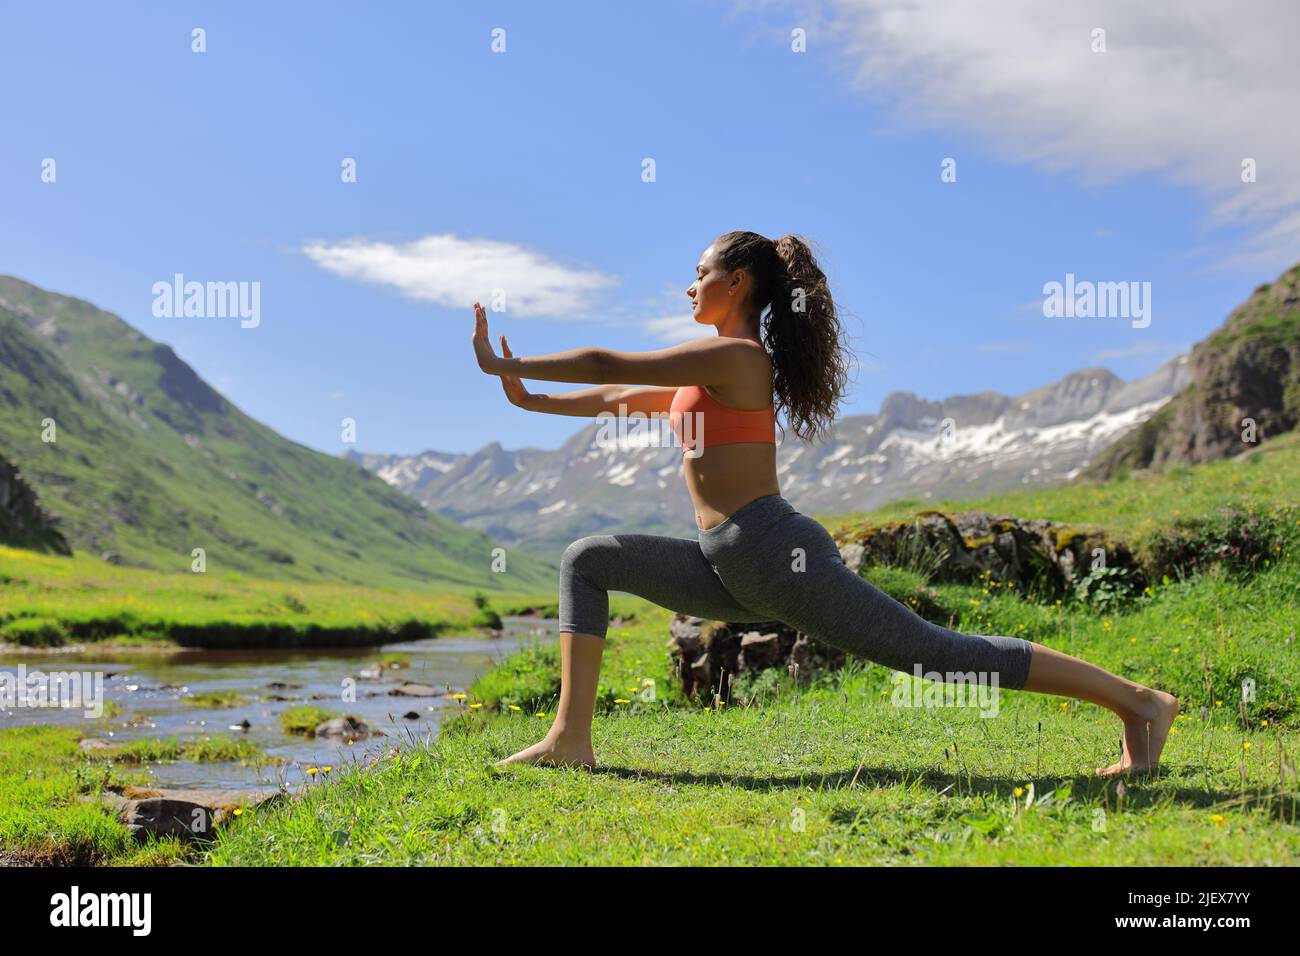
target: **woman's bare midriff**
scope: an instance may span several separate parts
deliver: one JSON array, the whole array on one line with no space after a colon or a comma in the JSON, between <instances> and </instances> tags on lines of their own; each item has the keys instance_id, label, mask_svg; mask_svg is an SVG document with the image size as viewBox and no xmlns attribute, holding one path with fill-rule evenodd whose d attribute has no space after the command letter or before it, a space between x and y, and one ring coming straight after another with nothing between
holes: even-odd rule
<instances>
[{"instance_id":1,"label":"woman's bare midriff","mask_svg":"<svg viewBox=\"0 0 1300 956\"><path fill-rule=\"evenodd\" d=\"M698 458L684 456L682 460L688 490L694 503L697 527L705 531L719 524L742 506L762 496L780 493L776 470L776 446L771 443L738 443L707 448Z\"/></svg>"}]
</instances>

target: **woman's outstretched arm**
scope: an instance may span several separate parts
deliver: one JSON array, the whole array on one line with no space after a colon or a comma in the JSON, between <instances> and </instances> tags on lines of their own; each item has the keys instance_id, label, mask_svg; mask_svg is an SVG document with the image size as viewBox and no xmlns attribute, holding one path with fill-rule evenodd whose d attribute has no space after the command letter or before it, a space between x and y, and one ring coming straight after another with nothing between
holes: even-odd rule
<instances>
[{"instance_id":1,"label":"woman's outstretched arm","mask_svg":"<svg viewBox=\"0 0 1300 956\"><path fill-rule=\"evenodd\" d=\"M626 415L639 412L644 414L669 413L677 388L616 385L600 385L572 392L535 394L528 391L518 376L504 374L499 376L504 392L511 403L525 410L580 417L594 417L604 412ZM514 358L504 333L501 337L502 354L506 359Z\"/></svg>"},{"instance_id":2,"label":"woman's outstretched arm","mask_svg":"<svg viewBox=\"0 0 1300 956\"><path fill-rule=\"evenodd\" d=\"M578 417L594 417L605 412L618 414L647 413L668 413L676 388L667 388L615 385L600 385L586 389L557 393L525 393L517 399L511 398L512 403L525 410Z\"/></svg>"},{"instance_id":3,"label":"woman's outstretched arm","mask_svg":"<svg viewBox=\"0 0 1300 956\"><path fill-rule=\"evenodd\" d=\"M625 352L589 347L538 356L497 356L490 343L486 311L475 303L476 322L473 342L480 369L490 374L562 382L582 382L602 385L620 382L659 386L730 385L743 380L752 368L752 346L739 340L719 336L697 339L664 349L646 352Z\"/></svg>"}]
</instances>

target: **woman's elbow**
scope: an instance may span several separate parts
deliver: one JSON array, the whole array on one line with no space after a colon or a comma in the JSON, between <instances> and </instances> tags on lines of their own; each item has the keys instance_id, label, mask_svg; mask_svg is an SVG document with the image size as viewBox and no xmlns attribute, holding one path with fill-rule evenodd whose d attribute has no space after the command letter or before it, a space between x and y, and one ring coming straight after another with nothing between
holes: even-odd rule
<instances>
[{"instance_id":1,"label":"woman's elbow","mask_svg":"<svg viewBox=\"0 0 1300 956\"><path fill-rule=\"evenodd\" d=\"M617 376L612 354L609 350L601 348L592 348L589 354L591 384L604 385L611 384L620 381Z\"/></svg>"}]
</instances>

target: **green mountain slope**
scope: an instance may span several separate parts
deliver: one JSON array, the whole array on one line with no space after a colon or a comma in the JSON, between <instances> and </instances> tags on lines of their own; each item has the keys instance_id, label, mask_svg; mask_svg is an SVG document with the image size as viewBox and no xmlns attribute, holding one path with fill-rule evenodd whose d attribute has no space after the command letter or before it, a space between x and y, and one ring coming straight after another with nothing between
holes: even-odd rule
<instances>
[{"instance_id":1,"label":"green mountain slope","mask_svg":"<svg viewBox=\"0 0 1300 956\"><path fill-rule=\"evenodd\" d=\"M516 590L554 587L555 569L534 557L508 550L506 572L492 572L493 540L428 511L356 465L292 442L242 413L208 385L167 346L148 339L119 318L81 300L48 292L14 278L0 276L0 452L21 468L45 510L57 516L72 547L133 565L189 572L194 548L204 548L208 572L237 572L261 577L424 588L458 586Z\"/></svg>"},{"instance_id":2,"label":"green mountain slope","mask_svg":"<svg viewBox=\"0 0 1300 956\"><path fill-rule=\"evenodd\" d=\"M1236 456L1263 442L1295 429L1300 420L1300 264L1282 275L1277 281L1262 286L1232 312L1222 326L1192 349L1190 384L1148 420L1099 454L1080 476L1084 480L1105 480L1132 468L1160 471L1177 464L1192 464ZM1247 439L1247 418L1254 421L1253 441Z\"/></svg>"}]
</instances>

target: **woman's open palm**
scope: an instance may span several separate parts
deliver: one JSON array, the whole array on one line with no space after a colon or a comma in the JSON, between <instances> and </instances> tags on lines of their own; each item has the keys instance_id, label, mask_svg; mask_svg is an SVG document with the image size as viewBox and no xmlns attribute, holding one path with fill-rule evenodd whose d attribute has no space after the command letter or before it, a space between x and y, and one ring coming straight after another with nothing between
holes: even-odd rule
<instances>
[{"instance_id":1,"label":"woman's open palm","mask_svg":"<svg viewBox=\"0 0 1300 956\"><path fill-rule=\"evenodd\" d=\"M499 377L504 391L509 401L514 405L522 406L523 400L530 394L523 385L519 377L511 375L501 375ZM507 358L514 357L507 343L506 337L503 333L501 339L502 355Z\"/></svg>"},{"instance_id":2,"label":"woman's open palm","mask_svg":"<svg viewBox=\"0 0 1300 956\"><path fill-rule=\"evenodd\" d=\"M487 372L496 358L490 343L486 311L479 303L475 303L475 331L473 337L473 344L480 367ZM519 377L512 375L499 375L502 386L508 400L513 404L520 406L530 393L524 387ZM501 337L502 354L506 359L514 356L503 333Z\"/></svg>"},{"instance_id":3,"label":"woman's open palm","mask_svg":"<svg viewBox=\"0 0 1300 956\"><path fill-rule=\"evenodd\" d=\"M481 370L490 374L495 374L494 366L497 357L491 346L488 328L488 322L485 308L476 302L474 305L475 325L472 341L477 361Z\"/></svg>"}]
</instances>

